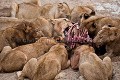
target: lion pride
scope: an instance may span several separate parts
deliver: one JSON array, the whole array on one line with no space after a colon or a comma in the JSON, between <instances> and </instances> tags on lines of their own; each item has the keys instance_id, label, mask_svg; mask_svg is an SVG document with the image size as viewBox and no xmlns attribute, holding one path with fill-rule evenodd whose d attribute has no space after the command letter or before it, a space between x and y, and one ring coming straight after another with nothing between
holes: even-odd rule
<instances>
[{"instance_id":1,"label":"lion pride","mask_svg":"<svg viewBox=\"0 0 120 80\"><path fill-rule=\"evenodd\" d=\"M57 43L54 39L45 37L41 37L39 40L34 43L29 44L17 47L13 49L12 50L10 46L8 46L4 47L2 52L0 54L0 72L13 72L19 70L21 70L26 63L26 62L32 58L37 58L39 57L48 51L53 45L57 44Z\"/></svg>"},{"instance_id":2,"label":"lion pride","mask_svg":"<svg viewBox=\"0 0 120 80\"><path fill-rule=\"evenodd\" d=\"M20 76L19 75L19 80L24 80L24 77L27 77L32 80L53 80L58 73L63 69L66 69L69 65L68 56L67 51L64 44L60 43L57 44L51 47L49 51L42 56L36 59L37 58L33 58L28 61L24 67Z\"/></svg>"}]
</instances>

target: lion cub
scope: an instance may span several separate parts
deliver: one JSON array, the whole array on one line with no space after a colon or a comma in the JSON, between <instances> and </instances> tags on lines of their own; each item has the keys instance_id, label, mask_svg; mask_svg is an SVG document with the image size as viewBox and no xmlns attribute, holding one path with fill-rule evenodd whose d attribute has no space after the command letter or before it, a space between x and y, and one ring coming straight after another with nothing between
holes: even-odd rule
<instances>
[{"instance_id":1,"label":"lion cub","mask_svg":"<svg viewBox=\"0 0 120 80\"><path fill-rule=\"evenodd\" d=\"M74 50L74 53L72 57L71 58L71 68L73 69L77 69L79 66L79 62L81 54L82 53L86 53L84 52L89 53L91 53L89 52L94 53L95 52L94 48L87 45L83 45L78 47Z\"/></svg>"},{"instance_id":2,"label":"lion cub","mask_svg":"<svg viewBox=\"0 0 120 80\"><path fill-rule=\"evenodd\" d=\"M65 44L64 44L59 43L55 45L50 48L49 52L46 53L37 59L35 58L30 59L26 64L23 69L21 75L19 76L19 80L24 80L24 77L27 77L31 79L32 80L53 80L56 75L62 70L60 69L64 69L68 67L69 65L68 56L67 51L65 47Z\"/></svg>"},{"instance_id":3,"label":"lion cub","mask_svg":"<svg viewBox=\"0 0 120 80\"><path fill-rule=\"evenodd\" d=\"M11 17L15 17L19 19L32 19L36 18L40 16L41 6L40 0L24 0L23 3L19 4L15 3L13 3L11 7L12 7L11 16Z\"/></svg>"},{"instance_id":4,"label":"lion cub","mask_svg":"<svg viewBox=\"0 0 120 80\"><path fill-rule=\"evenodd\" d=\"M79 55L79 65L78 63L80 73L82 77L86 80L111 80L112 72L113 71L111 59L109 57L105 57L102 61L94 52L94 51L93 47L87 45L84 45L80 46L75 49L75 53L73 54Z\"/></svg>"},{"instance_id":5,"label":"lion cub","mask_svg":"<svg viewBox=\"0 0 120 80\"><path fill-rule=\"evenodd\" d=\"M43 37L41 37L37 42L30 44L17 47L13 49L12 49L9 47L4 47L3 51L0 53L0 72L12 72L17 70L21 70L27 61L31 59L32 58L36 58L42 55L48 51L53 45L57 44L55 40L51 38Z\"/></svg>"},{"instance_id":6,"label":"lion cub","mask_svg":"<svg viewBox=\"0 0 120 80\"><path fill-rule=\"evenodd\" d=\"M90 36L90 37L94 39L97 34L102 28L104 25L109 25L109 27L115 27L120 28L119 22L120 24L120 19L115 18L111 17L101 16L92 16L87 19L85 19L81 22L80 20L81 26L82 27L86 27L88 29L88 33Z\"/></svg>"},{"instance_id":7,"label":"lion cub","mask_svg":"<svg viewBox=\"0 0 120 80\"><path fill-rule=\"evenodd\" d=\"M101 28L103 29L101 29L93 40L94 43L99 47L105 44L106 45L105 49L106 47L106 53L102 56L100 57L103 57L108 56L112 58L112 57L116 56L120 56L120 29L116 27L110 27L107 25L106 25Z\"/></svg>"}]
</instances>

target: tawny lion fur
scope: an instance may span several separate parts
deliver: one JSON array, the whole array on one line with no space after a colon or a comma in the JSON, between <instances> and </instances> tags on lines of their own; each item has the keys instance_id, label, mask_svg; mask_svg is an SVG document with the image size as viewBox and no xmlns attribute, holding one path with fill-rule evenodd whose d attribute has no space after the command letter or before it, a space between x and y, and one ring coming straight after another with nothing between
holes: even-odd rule
<instances>
[{"instance_id":1,"label":"tawny lion fur","mask_svg":"<svg viewBox=\"0 0 120 80\"><path fill-rule=\"evenodd\" d=\"M64 44L61 44L59 43L51 47L49 51L42 56L37 59L33 58L27 62L23 69L21 74L19 78L19 80L24 80L24 77L27 77L32 80L53 80L56 75L62 70L60 69L64 69L68 67L69 65L67 50L65 48Z\"/></svg>"},{"instance_id":2,"label":"tawny lion fur","mask_svg":"<svg viewBox=\"0 0 120 80\"><path fill-rule=\"evenodd\" d=\"M92 47L88 45L82 45L78 47L75 49L75 54L78 55L79 55L79 61L78 63L80 74L84 79L85 80L111 80L113 68L112 67L112 63L110 58L109 57L105 57L102 61L94 52L94 51L93 47ZM75 56L74 54L73 58Z\"/></svg>"},{"instance_id":3,"label":"tawny lion fur","mask_svg":"<svg viewBox=\"0 0 120 80\"><path fill-rule=\"evenodd\" d=\"M91 16L91 17L87 19L82 21L81 23L81 27L86 27L88 30L88 32L91 38L94 38L97 34L102 28L104 25L109 25L111 28L111 26L115 27L120 28L119 22L120 24L120 19L113 18L111 17L97 16Z\"/></svg>"},{"instance_id":4,"label":"tawny lion fur","mask_svg":"<svg viewBox=\"0 0 120 80\"><path fill-rule=\"evenodd\" d=\"M42 6L38 5L40 4L40 1L38 0L35 1L29 1L31 2L27 1L26 1L20 4L14 3L12 5L11 17L15 17L21 19L26 19L28 20L37 18L41 16L47 19L62 18L67 18L68 16L69 14L70 16L70 9L67 3L63 2L64 3L52 4L48 3L50 4L46 4Z\"/></svg>"},{"instance_id":5,"label":"tawny lion fur","mask_svg":"<svg viewBox=\"0 0 120 80\"><path fill-rule=\"evenodd\" d=\"M37 41L34 43L30 44L17 47L13 49L12 49L9 47L4 47L3 51L0 53L0 72L11 72L19 70L21 70L26 63L26 62L32 58L36 58L39 57L48 51L52 46L56 44L56 41L54 39L50 38L50 39L46 37L43 37L41 38Z\"/></svg>"},{"instance_id":6,"label":"tawny lion fur","mask_svg":"<svg viewBox=\"0 0 120 80\"><path fill-rule=\"evenodd\" d=\"M101 30L100 30L96 36L93 41L97 46L101 46L105 44L106 46L106 53L101 57L105 58L103 57L108 56L112 58L112 57L116 56L120 56L120 48L119 50L120 46L120 29L116 27L109 27L108 25L104 25L106 26L103 26Z\"/></svg>"},{"instance_id":7,"label":"tawny lion fur","mask_svg":"<svg viewBox=\"0 0 120 80\"><path fill-rule=\"evenodd\" d=\"M35 28L32 23L31 23L27 21L24 21L24 20L20 22L15 25L14 25L11 27L6 28L5 30L1 30L0 33L1 37L0 35L1 38L0 39L1 46L0 44L0 52L2 50L4 46L9 46L13 48L17 47L18 46L26 44L35 42L36 40L35 39L37 35L36 30L35 32Z\"/></svg>"},{"instance_id":8,"label":"tawny lion fur","mask_svg":"<svg viewBox=\"0 0 120 80\"><path fill-rule=\"evenodd\" d=\"M95 15L95 11L93 7L91 6L78 6L74 7L71 13L71 21L74 22L79 22L80 20L83 21L81 20L86 19L90 17L91 16Z\"/></svg>"}]
</instances>

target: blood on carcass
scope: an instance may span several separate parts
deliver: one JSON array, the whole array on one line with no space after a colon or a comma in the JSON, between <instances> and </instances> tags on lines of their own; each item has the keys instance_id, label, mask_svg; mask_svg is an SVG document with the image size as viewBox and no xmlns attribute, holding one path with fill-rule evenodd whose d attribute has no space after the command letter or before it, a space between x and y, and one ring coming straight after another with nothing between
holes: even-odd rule
<instances>
[{"instance_id":1,"label":"blood on carcass","mask_svg":"<svg viewBox=\"0 0 120 80\"><path fill-rule=\"evenodd\" d=\"M67 32L65 28L65 32L64 30L66 44L72 49L75 48L76 44L78 44L91 43L92 41L93 40L89 37L88 32L88 31L85 27L81 28L79 27L78 23L75 23L71 26L67 27Z\"/></svg>"}]
</instances>

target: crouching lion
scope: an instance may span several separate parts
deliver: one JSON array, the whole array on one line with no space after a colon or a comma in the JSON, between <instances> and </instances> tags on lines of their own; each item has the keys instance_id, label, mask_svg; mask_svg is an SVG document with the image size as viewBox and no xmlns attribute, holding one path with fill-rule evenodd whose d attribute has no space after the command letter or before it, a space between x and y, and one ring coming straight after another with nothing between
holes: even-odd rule
<instances>
[{"instance_id":1,"label":"crouching lion","mask_svg":"<svg viewBox=\"0 0 120 80\"><path fill-rule=\"evenodd\" d=\"M26 64L23 69L21 75L19 76L19 80L24 80L24 77L27 77L32 80L53 80L56 75L62 70L60 69L64 69L68 67L69 65L68 57L67 52L66 48L65 50L65 45L60 43L59 43L55 45L50 48L49 52L46 53L37 59L35 58L30 59Z\"/></svg>"},{"instance_id":2,"label":"crouching lion","mask_svg":"<svg viewBox=\"0 0 120 80\"><path fill-rule=\"evenodd\" d=\"M106 25L101 28L103 29L101 29L93 40L93 41L98 47L104 45L105 43L106 47L106 53L101 57L103 57L107 56L112 57L120 55L120 29L116 27L110 27L107 25Z\"/></svg>"},{"instance_id":3,"label":"crouching lion","mask_svg":"<svg viewBox=\"0 0 120 80\"><path fill-rule=\"evenodd\" d=\"M79 56L79 60L74 59L74 62L78 63L76 65L78 64L79 68L80 74L82 77L80 78L84 78L81 80L111 80L113 68L112 67L112 63L110 58L109 57L105 57L102 61L94 52L94 48L90 46L86 45L82 45L80 46L75 49L75 53L73 54L76 54L72 57L76 58L76 57L78 58Z\"/></svg>"},{"instance_id":4,"label":"crouching lion","mask_svg":"<svg viewBox=\"0 0 120 80\"><path fill-rule=\"evenodd\" d=\"M48 51L53 45L57 44L55 40L51 38L43 37L42 36L39 40L34 43L21 46L17 47L13 49L12 49L9 47L4 47L3 51L0 53L0 72L12 72L17 70L21 70L27 61L31 59L32 58L36 58L42 55Z\"/></svg>"}]
</instances>

